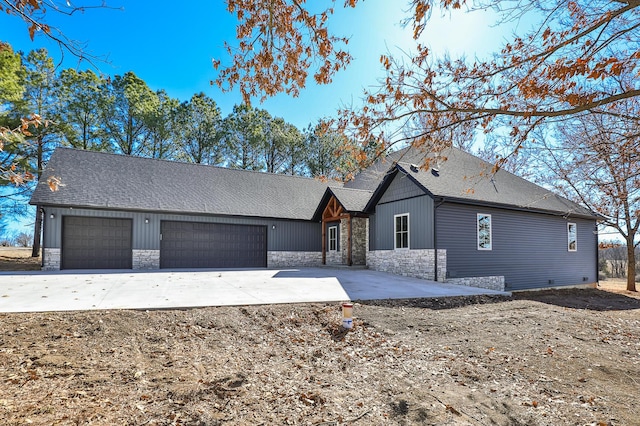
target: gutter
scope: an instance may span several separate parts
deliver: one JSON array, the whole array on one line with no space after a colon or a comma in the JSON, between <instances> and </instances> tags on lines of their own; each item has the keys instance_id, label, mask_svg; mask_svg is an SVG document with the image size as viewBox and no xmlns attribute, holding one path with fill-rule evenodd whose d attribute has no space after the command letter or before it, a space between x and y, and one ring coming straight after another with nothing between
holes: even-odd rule
<instances>
[{"instance_id":1,"label":"gutter","mask_svg":"<svg viewBox=\"0 0 640 426\"><path fill-rule=\"evenodd\" d=\"M598 226L596 222L595 229L595 237L596 235L595 244L595 255L596 259L595 268L595 278L596 286L599 287L599 239Z\"/></svg>"},{"instance_id":2,"label":"gutter","mask_svg":"<svg viewBox=\"0 0 640 426\"><path fill-rule=\"evenodd\" d=\"M500 209L549 215L554 216L561 216L566 218L571 217L590 220L598 220L599 216L598 214L591 215L574 212L566 212L536 208L532 208L522 207L514 205L497 203L493 202L467 199L454 197L441 197L442 200L453 203L467 205L480 206L492 208L500 208Z\"/></svg>"},{"instance_id":3,"label":"gutter","mask_svg":"<svg viewBox=\"0 0 640 426\"><path fill-rule=\"evenodd\" d=\"M44 266L44 262L46 246L45 242L47 233L46 235L47 218L45 208L37 206L41 210L43 221L42 220L41 249L41 263L40 261L41 270Z\"/></svg>"}]
</instances>

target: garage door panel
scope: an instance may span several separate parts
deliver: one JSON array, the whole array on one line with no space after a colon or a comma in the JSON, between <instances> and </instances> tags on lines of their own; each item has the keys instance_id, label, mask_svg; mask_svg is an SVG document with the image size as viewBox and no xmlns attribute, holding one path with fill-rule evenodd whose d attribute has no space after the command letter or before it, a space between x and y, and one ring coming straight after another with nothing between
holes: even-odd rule
<instances>
[{"instance_id":1,"label":"garage door panel","mask_svg":"<svg viewBox=\"0 0 640 426\"><path fill-rule=\"evenodd\" d=\"M62 254L62 269L130 269L132 265L132 219L122 219L91 217L63 216Z\"/></svg>"},{"instance_id":2,"label":"garage door panel","mask_svg":"<svg viewBox=\"0 0 640 426\"><path fill-rule=\"evenodd\" d=\"M227 268L266 267L266 227L262 226L211 223L191 222L177 222L163 221L160 228L162 233L160 263L161 268Z\"/></svg>"}]
</instances>

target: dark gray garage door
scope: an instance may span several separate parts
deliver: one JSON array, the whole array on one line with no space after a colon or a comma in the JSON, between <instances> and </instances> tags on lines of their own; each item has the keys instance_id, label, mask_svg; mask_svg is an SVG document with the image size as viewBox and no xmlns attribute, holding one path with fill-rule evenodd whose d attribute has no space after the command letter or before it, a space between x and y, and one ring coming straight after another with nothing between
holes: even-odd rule
<instances>
[{"instance_id":1,"label":"dark gray garage door","mask_svg":"<svg viewBox=\"0 0 640 426\"><path fill-rule=\"evenodd\" d=\"M160 268L233 268L266 267L267 246L266 237L266 226L208 223L162 221L161 226L161 233Z\"/></svg>"},{"instance_id":2,"label":"dark gray garage door","mask_svg":"<svg viewBox=\"0 0 640 426\"><path fill-rule=\"evenodd\" d=\"M63 216L62 243L62 269L130 269L132 265L132 221L127 219Z\"/></svg>"}]
</instances>

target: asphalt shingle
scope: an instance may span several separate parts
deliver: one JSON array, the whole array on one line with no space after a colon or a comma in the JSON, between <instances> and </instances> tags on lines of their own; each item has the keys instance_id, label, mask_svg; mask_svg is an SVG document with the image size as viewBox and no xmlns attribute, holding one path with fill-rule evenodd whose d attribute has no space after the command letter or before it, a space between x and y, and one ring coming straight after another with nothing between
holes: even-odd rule
<instances>
[{"instance_id":1,"label":"asphalt shingle","mask_svg":"<svg viewBox=\"0 0 640 426\"><path fill-rule=\"evenodd\" d=\"M363 212L374 191L355 189L336 187L332 187L330 190L346 210L350 212Z\"/></svg>"},{"instance_id":2,"label":"asphalt shingle","mask_svg":"<svg viewBox=\"0 0 640 426\"><path fill-rule=\"evenodd\" d=\"M31 199L30 204L183 213L231 215L261 217L272 217L307 220L311 218L327 187L341 184L334 182L324 182L314 179L288 175L272 174L219 167L62 148L58 148L52 155L44 174ZM48 188L47 180L51 175L60 179L61 185L58 191L53 192Z\"/></svg>"},{"instance_id":3,"label":"asphalt shingle","mask_svg":"<svg viewBox=\"0 0 640 426\"><path fill-rule=\"evenodd\" d=\"M564 215L576 215L590 217L596 217L593 212L540 186L501 169L494 173L492 171L493 165L477 157L456 148L448 148L443 151L438 159L417 149L406 149L393 153L382 161L359 175L351 182L344 184L348 188L371 189L377 179L377 184L394 169L394 161L400 171L410 176L427 191L434 196L456 201L476 203L486 203L520 209L558 213ZM429 165L425 168L421 168L425 164Z\"/></svg>"},{"instance_id":4,"label":"asphalt shingle","mask_svg":"<svg viewBox=\"0 0 640 426\"><path fill-rule=\"evenodd\" d=\"M548 190L503 170L491 173L492 165L472 155L451 147L440 154L444 158L439 161L419 150L407 149L393 153L358 175L343 186L337 182L323 182L316 179L136 157L63 148L58 148L53 154L31 199L30 204L198 214L211 214L311 220L328 187L348 212L363 212L373 193L395 168L410 176L430 194L451 200L475 203L486 203L522 209L595 217L592 212ZM53 175L62 183L58 191L53 192L48 188L47 179ZM436 167L438 171L413 167L424 163L425 158L430 158L430 166Z\"/></svg>"}]
</instances>

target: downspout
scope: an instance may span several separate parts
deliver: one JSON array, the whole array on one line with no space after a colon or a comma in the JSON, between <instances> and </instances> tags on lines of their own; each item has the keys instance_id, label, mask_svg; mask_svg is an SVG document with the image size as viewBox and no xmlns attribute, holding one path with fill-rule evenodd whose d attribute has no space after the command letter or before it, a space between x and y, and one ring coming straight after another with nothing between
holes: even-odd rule
<instances>
[{"instance_id":1,"label":"downspout","mask_svg":"<svg viewBox=\"0 0 640 426\"><path fill-rule=\"evenodd\" d=\"M595 236L596 234L595 245L596 245L595 250L596 257L595 272L596 286L599 287L599 239L598 226L596 221L595 226Z\"/></svg>"},{"instance_id":2,"label":"downspout","mask_svg":"<svg viewBox=\"0 0 640 426\"><path fill-rule=\"evenodd\" d=\"M434 242L434 279L437 283L438 279L438 256L437 233L437 208L445 202L444 198L441 198L439 203L436 203L434 206L433 233L434 232L433 238Z\"/></svg>"},{"instance_id":3,"label":"downspout","mask_svg":"<svg viewBox=\"0 0 640 426\"><path fill-rule=\"evenodd\" d=\"M44 261L46 246L46 236L47 222L46 212L44 208L40 208L42 216L42 243L40 248L41 250L41 261L40 263L41 269L44 268Z\"/></svg>"}]
</instances>

